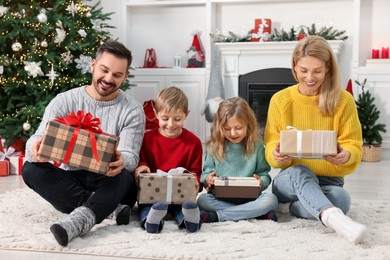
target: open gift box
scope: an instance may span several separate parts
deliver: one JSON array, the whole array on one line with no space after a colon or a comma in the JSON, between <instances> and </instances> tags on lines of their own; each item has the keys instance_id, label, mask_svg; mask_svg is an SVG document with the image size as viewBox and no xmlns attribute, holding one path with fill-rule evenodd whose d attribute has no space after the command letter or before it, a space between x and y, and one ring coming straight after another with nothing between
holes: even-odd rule
<instances>
[{"instance_id":1,"label":"open gift box","mask_svg":"<svg viewBox=\"0 0 390 260\"><path fill-rule=\"evenodd\" d=\"M260 182L254 177L214 177L214 185L212 189L212 192L216 198L256 198L260 195L261 191L260 186Z\"/></svg>"}]
</instances>

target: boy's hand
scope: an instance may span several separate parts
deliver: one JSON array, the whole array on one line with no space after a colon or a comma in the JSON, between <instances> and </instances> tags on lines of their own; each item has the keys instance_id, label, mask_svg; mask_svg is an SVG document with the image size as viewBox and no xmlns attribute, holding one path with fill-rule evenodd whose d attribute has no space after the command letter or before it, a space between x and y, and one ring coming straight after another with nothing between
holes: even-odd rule
<instances>
[{"instance_id":1,"label":"boy's hand","mask_svg":"<svg viewBox=\"0 0 390 260\"><path fill-rule=\"evenodd\" d=\"M141 166L138 167L138 169L137 167L134 173L135 179L136 181L137 186L138 184L138 179L140 178L138 178L141 173L149 173L151 172L149 167L148 167L144 165Z\"/></svg>"}]
</instances>

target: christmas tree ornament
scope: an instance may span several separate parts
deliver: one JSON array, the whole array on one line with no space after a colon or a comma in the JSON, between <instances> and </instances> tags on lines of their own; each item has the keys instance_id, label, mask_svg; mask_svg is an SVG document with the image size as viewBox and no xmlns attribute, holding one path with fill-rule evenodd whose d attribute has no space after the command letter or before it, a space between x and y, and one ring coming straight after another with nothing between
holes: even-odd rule
<instances>
[{"instance_id":1,"label":"christmas tree ornament","mask_svg":"<svg viewBox=\"0 0 390 260\"><path fill-rule=\"evenodd\" d=\"M1 64L0 69L0 75L3 74L4 70L4 68Z\"/></svg>"},{"instance_id":2,"label":"christmas tree ornament","mask_svg":"<svg viewBox=\"0 0 390 260\"><path fill-rule=\"evenodd\" d=\"M29 131L31 128L31 124L27 121L23 124L23 128L25 131Z\"/></svg>"},{"instance_id":3,"label":"christmas tree ornament","mask_svg":"<svg viewBox=\"0 0 390 260\"><path fill-rule=\"evenodd\" d=\"M19 42L14 42L11 47L14 52L18 52L22 50L22 44Z\"/></svg>"},{"instance_id":4,"label":"christmas tree ornament","mask_svg":"<svg viewBox=\"0 0 390 260\"><path fill-rule=\"evenodd\" d=\"M73 1L72 1L70 5L64 10L66 10L73 15L71 16L74 17L74 15L79 9L80 8L76 5L75 5Z\"/></svg>"},{"instance_id":5,"label":"christmas tree ornament","mask_svg":"<svg viewBox=\"0 0 390 260\"><path fill-rule=\"evenodd\" d=\"M29 62L25 61L24 63L25 65L24 69L28 72L28 75L33 77L34 78L38 76L42 76L44 75L40 67L41 63L42 62Z\"/></svg>"},{"instance_id":6,"label":"christmas tree ornament","mask_svg":"<svg viewBox=\"0 0 390 260\"><path fill-rule=\"evenodd\" d=\"M40 45L41 45L41 47L47 48L48 44L46 40L43 40Z\"/></svg>"},{"instance_id":7,"label":"christmas tree ornament","mask_svg":"<svg viewBox=\"0 0 390 260\"><path fill-rule=\"evenodd\" d=\"M0 6L0 17L1 17L7 13L9 9L9 8L4 6Z\"/></svg>"},{"instance_id":8,"label":"christmas tree ornament","mask_svg":"<svg viewBox=\"0 0 390 260\"><path fill-rule=\"evenodd\" d=\"M206 104L204 109L201 115L205 115L206 120L211 123L213 120L214 116L218 109L219 105L225 98L225 93L222 79L220 63L220 56L219 51L215 43L211 43L211 57L210 76L207 96L206 99Z\"/></svg>"},{"instance_id":9,"label":"christmas tree ornament","mask_svg":"<svg viewBox=\"0 0 390 260\"><path fill-rule=\"evenodd\" d=\"M45 15L45 11L41 11L40 14L37 15L38 21L41 23L46 23L48 18L46 14Z\"/></svg>"},{"instance_id":10,"label":"christmas tree ornament","mask_svg":"<svg viewBox=\"0 0 390 260\"><path fill-rule=\"evenodd\" d=\"M71 53L72 52L68 51L63 53L62 52L61 57L66 65L70 64L73 60L73 56L74 57Z\"/></svg>"},{"instance_id":11,"label":"christmas tree ornament","mask_svg":"<svg viewBox=\"0 0 390 260\"><path fill-rule=\"evenodd\" d=\"M54 68L52 64L50 72L47 74L46 75L51 81L51 85L53 85L54 81L59 75L55 73L57 72L54 71Z\"/></svg>"}]
</instances>

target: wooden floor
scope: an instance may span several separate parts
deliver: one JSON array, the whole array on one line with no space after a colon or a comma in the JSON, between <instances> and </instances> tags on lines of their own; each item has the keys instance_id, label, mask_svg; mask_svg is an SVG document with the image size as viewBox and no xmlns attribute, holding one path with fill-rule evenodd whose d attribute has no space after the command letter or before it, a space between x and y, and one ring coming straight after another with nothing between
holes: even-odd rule
<instances>
[{"instance_id":1,"label":"wooden floor","mask_svg":"<svg viewBox=\"0 0 390 260\"><path fill-rule=\"evenodd\" d=\"M352 199L361 199L378 200L376 199L390 200L390 150L388 154L383 154L381 162L362 162L357 171L345 178L345 187L350 193ZM85 255L51 253L47 253L26 251L4 250L0 250L0 259L14 260L25 259L56 260L98 260L109 259L111 260L126 259L130 258L112 257L104 257ZM6 177L0 177L0 194L20 188L25 187L23 180L20 176L11 175ZM271 176L277 175L278 170L271 170Z\"/></svg>"}]
</instances>

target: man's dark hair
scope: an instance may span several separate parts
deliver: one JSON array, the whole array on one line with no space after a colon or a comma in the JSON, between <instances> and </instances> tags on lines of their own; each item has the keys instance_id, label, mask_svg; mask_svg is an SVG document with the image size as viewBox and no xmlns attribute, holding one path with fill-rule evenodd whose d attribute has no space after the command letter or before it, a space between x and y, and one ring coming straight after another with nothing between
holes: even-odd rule
<instances>
[{"instance_id":1,"label":"man's dark hair","mask_svg":"<svg viewBox=\"0 0 390 260\"><path fill-rule=\"evenodd\" d=\"M107 41L102 44L102 45L98 47L96 55L96 59L100 56L105 52L106 52L110 53L119 58L122 58L127 59L128 64L127 69L129 69L132 61L132 55L130 50L126 48L123 44L117 41L113 40L107 40Z\"/></svg>"}]
</instances>

